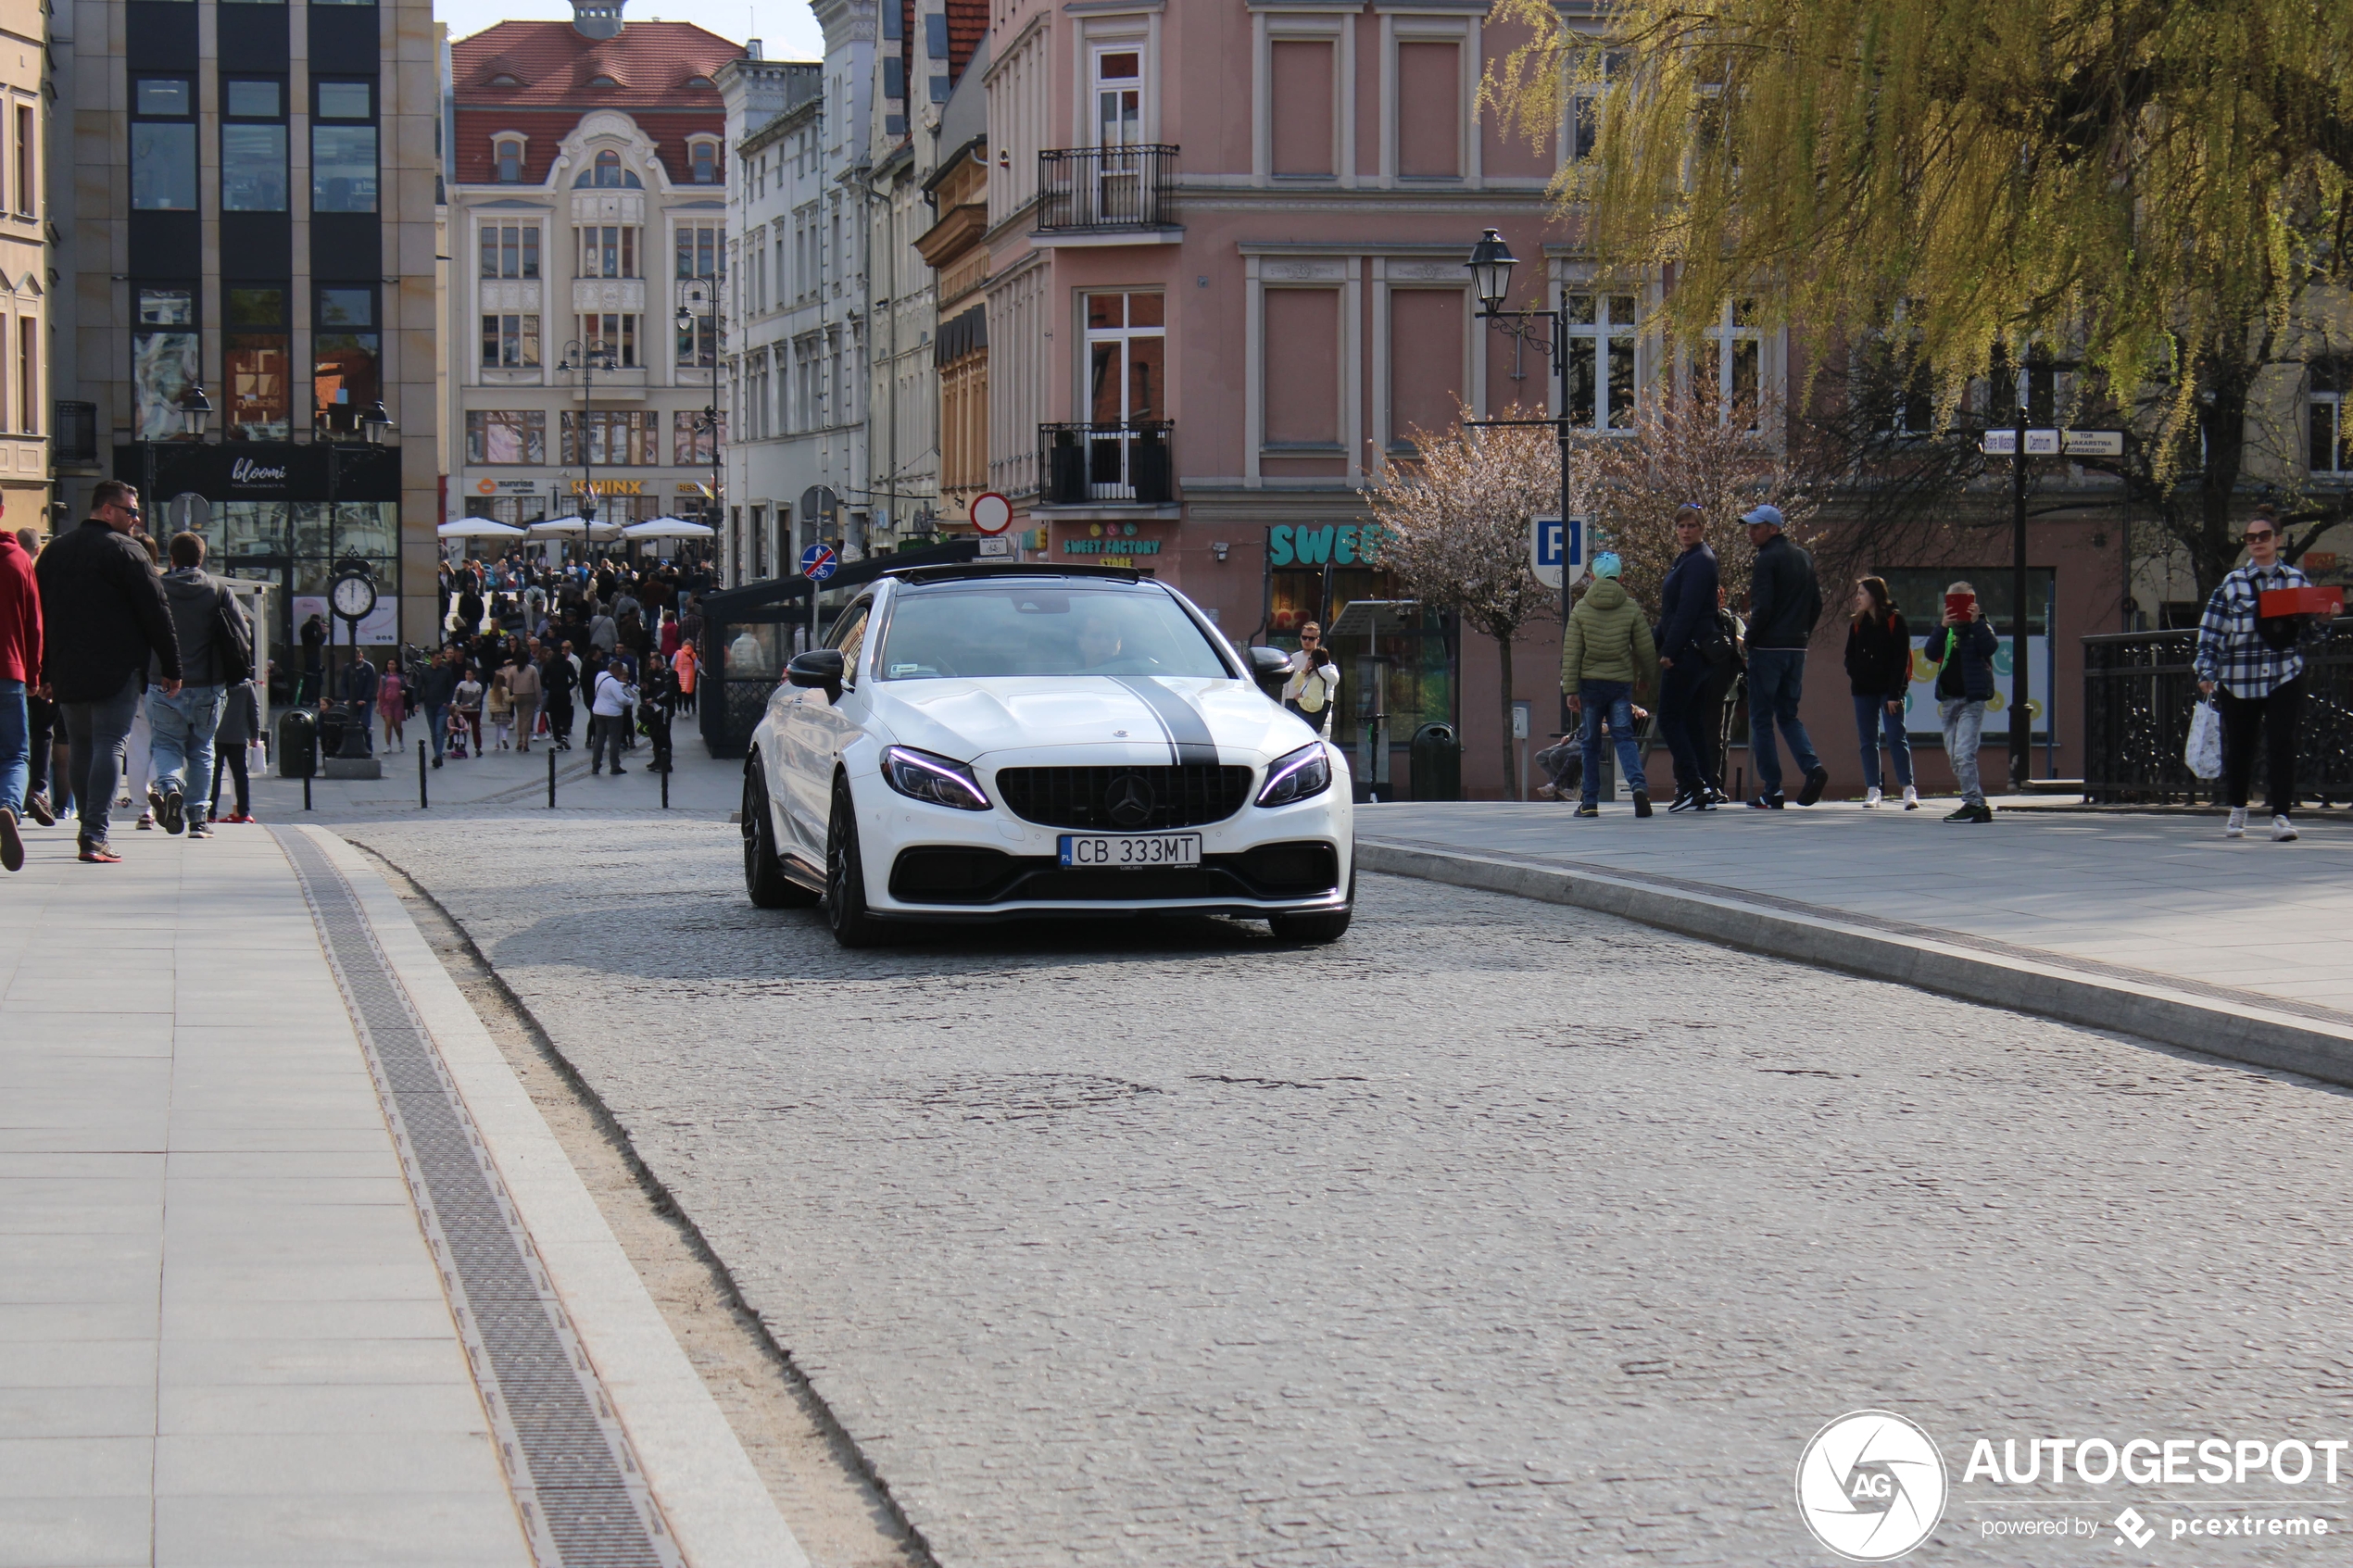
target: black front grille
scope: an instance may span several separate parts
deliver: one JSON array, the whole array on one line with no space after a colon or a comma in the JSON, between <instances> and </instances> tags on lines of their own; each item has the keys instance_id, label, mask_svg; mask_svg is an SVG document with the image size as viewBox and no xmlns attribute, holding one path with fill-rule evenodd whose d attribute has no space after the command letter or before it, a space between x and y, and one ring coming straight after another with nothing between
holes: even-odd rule
<instances>
[{"instance_id":1,"label":"black front grille","mask_svg":"<svg viewBox=\"0 0 2353 1568\"><path fill-rule=\"evenodd\" d=\"M1041 825L1097 832L1149 832L1206 824L1230 818L1247 803L1254 771L1249 767L1210 765L1172 766L1032 767L999 770L994 778L998 796L1018 817Z\"/></svg>"}]
</instances>

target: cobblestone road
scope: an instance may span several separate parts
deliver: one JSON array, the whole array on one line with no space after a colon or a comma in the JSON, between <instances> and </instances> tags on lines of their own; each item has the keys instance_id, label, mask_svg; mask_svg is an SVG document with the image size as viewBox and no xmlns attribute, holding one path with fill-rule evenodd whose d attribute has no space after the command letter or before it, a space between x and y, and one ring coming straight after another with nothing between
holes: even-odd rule
<instances>
[{"instance_id":1,"label":"cobblestone road","mask_svg":"<svg viewBox=\"0 0 2353 1568\"><path fill-rule=\"evenodd\" d=\"M2039 1516L2001 1500L2082 1496L2164 1516L2146 1493L1959 1485L1969 1436L2353 1436L2353 1207L2344 1176L2353 1106L2339 1091L1709 946L1575 910L1395 879L1369 878L1351 937L1330 949L1285 948L1241 924L991 929L849 956L806 913L754 911L741 897L733 829L716 823L517 822L348 826L448 906L631 1134L950 1568L1149 1565L1823 1562L1791 1501L1796 1455L1825 1420L1864 1405L1906 1412L1943 1442L1957 1497L1921 1561L2070 1562L2119 1555L2104 1527L2095 1541L1983 1543L1982 1521ZM2150 1561L2342 1562L2345 1536L2325 1541L2153 1543ZM2223 1499L2290 1495L2253 1484L2159 1494ZM2353 1530L2345 1486L2313 1510Z\"/></svg>"}]
</instances>

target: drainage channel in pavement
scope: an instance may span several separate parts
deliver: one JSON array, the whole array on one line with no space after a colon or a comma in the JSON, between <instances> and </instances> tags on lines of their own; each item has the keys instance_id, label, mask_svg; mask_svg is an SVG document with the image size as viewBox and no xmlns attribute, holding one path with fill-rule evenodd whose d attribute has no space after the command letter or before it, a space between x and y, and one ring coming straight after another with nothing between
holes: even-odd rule
<instances>
[{"instance_id":1,"label":"drainage channel in pavement","mask_svg":"<svg viewBox=\"0 0 2353 1568\"><path fill-rule=\"evenodd\" d=\"M299 829L271 829L296 873L366 1054L484 1402L531 1547L541 1568L683 1568L682 1559L621 1427L429 1035L375 939L351 886L324 853Z\"/></svg>"}]
</instances>

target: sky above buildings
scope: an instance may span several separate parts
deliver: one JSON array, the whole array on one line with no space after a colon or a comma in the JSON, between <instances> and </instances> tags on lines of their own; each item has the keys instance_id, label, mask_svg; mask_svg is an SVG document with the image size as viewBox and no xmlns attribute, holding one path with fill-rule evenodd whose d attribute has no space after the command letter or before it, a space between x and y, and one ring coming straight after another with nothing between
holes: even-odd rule
<instances>
[{"instance_id":1,"label":"sky above buildings","mask_svg":"<svg viewBox=\"0 0 2353 1568\"><path fill-rule=\"evenodd\" d=\"M806 0L760 0L756 5L741 0L633 0L626 14L628 20L689 21L733 41L760 37L768 58L815 59L822 55L823 36ZM573 13L569 0L436 0L435 18L448 25L452 39L463 38L504 19L570 19Z\"/></svg>"}]
</instances>

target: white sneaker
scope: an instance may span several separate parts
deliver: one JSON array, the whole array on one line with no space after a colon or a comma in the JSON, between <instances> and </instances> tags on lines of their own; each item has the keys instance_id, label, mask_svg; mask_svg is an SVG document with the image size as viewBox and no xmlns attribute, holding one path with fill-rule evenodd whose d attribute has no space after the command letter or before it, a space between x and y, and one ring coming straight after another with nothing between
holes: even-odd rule
<instances>
[{"instance_id":1,"label":"white sneaker","mask_svg":"<svg viewBox=\"0 0 2353 1568\"><path fill-rule=\"evenodd\" d=\"M1551 800L1556 798L1557 793L1555 786L1550 784L1537 784L1532 792L1536 798L1541 800Z\"/></svg>"},{"instance_id":2,"label":"white sneaker","mask_svg":"<svg viewBox=\"0 0 2353 1568\"><path fill-rule=\"evenodd\" d=\"M2286 842L2297 840L2298 834L2290 819L2283 814L2272 817L2271 837L2273 842Z\"/></svg>"},{"instance_id":3,"label":"white sneaker","mask_svg":"<svg viewBox=\"0 0 2353 1568\"><path fill-rule=\"evenodd\" d=\"M1919 802L1915 785L1906 785L1903 790L1903 804L1906 810L1919 809Z\"/></svg>"},{"instance_id":4,"label":"white sneaker","mask_svg":"<svg viewBox=\"0 0 2353 1568\"><path fill-rule=\"evenodd\" d=\"M2244 837L2247 813L2247 809L2244 807L2232 809L2225 830L2225 836L2229 838Z\"/></svg>"},{"instance_id":5,"label":"white sneaker","mask_svg":"<svg viewBox=\"0 0 2353 1568\"><path fill-rule=\"evenodd\" d=\"M1867 808L1876 808L1881 804L1883 796L1881 788L1874 786L1867 789L1867 795L1861 805Z\"/></svg>"}]
</instances>

